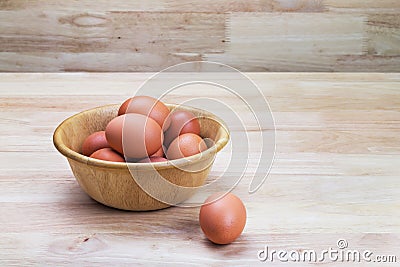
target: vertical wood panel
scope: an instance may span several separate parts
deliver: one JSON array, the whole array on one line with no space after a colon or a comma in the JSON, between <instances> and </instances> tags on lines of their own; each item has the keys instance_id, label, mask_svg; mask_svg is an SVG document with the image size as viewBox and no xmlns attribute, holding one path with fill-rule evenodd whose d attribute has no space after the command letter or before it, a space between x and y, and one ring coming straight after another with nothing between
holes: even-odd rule
<instances>
[{"instance_id":1,"label":"vertical wood panel","mask_svg":"<svg viewBox=\"0 0 400 267\"><path fill-rule=\"evenodd\" d=\"M146 11L151 12L155 11L178 12L210 12L214 13L231 12L317 12L328 11L358 13L373 12L398 13L400 9L400 2L396 0L294 0L253 0L249 1L235 0L224 0L216 1L208 0L200 1L190 0L186 1L178 0L150 0L146 1L128 0L115 0L111 2L106 0L97 0L95 4L92 0L72 0L68 1L58 0L40 0L36 1L28 0L2 0L0 3L0 10L32 10L36 12L43 10L78 11Z\"/></svg>"},{"instance_id":2,"label":"vertical wood panel","mask_svg":"<svg viewBox=\"0 0 400 267\"><path fill-rule=\"evenodd\" d=\"M158 71L169 65L194 59L220 61L234 66L243 71L400 71L399 59L400 55L400 1L394 0L254 0L250 1L232 0L211 1L153 0L146 1L124 0L109 1L73 0L69 1L55 0L40 1L22 0L2 0L0 4L0 71L69 71L74 70L97 71Z\"/></svg>"},{"instance_id":3,"label":"vertical wood panel","mask_svg":"<svg viewBox=\"0 0 400 267\"><path fill-rule=\"evenodd\" d=\"M33 14L28 11L2 11L0 15L0 39L1 43L0 52L117 52L131 52L152 51L159 54L178 52L194 52L198 53L207 52L223 52L225 36L225 14L190 13L130 12L82 13L71 13L47 11L40 14ZM207 32L207 38L203 37Z\"/></svg>"},{"instance_id":4,"label":"vertical wood panel","mask_svg":"<svg viewBox=\"0 0 400 267\"><path fill-rule=\"evenodd\" d=\"M368 24L367 28L368 40L368 50L369 54L377 55L382 56L393 56L400 55L400 14L373 14L368 17Z\"/></svg>"},{"instance_id":5,"label":"vertical wood panel","mask_svg":"<svg viewBox=\"0 0 400 267\"><path fill-rule=\"evenodd\" d=\"M400 10L400 1L396 0L323 0L324 3L329 11L341 12L352 13L377 13L375 12L384 13L392 13L399 14Z\"/></svg>"},{"instance_id":6,"label":"vertical wood panel","mask_svg":"<svg viewBox=\"0 0 400 267\"><path fill-rule=\"evenodd\" d=\"M115 71L119 72L130 71L152 71L165 68L176 64L191 61L198 61L202 59L199 54L182 54L142 53L71 53L49 52L21 53L7 52L5 53L0 53L0 71L13 72L45 72L54 71L58 72L69 71L79 71L110 72Z\"/></svg>"},{"instance_id":7,"label":"vertical wood panel","mask_svg":"<svg viewBox=\"0 0 400 267\"><path fill-rule=\"evenodd\" d=\"M343 15L339 17L332 14L304 14L294 13L278 14L256 13L233 13L230 18L230 45L226 54L216 55L207 55L206 59L222 61L240 68L243 61L247 67L254 71L264 70L271 71L285 71L296 70L300 71L311 70L319 71L324 70L332 70L338 56L347 55L361 55L366 53L366 41L364 41L363 29L366 18L363 16Z\"/></svg>"},{"instance_id":8,"label":"vertical wood panel","mask_svg":"<svg viewBox=\"0 0 400 267\"><path fill-rule=\"evenodd\" d=\"M111 22L106 13L80 13L56 11L44 11L36 13L25 10L23 11L0 11L0 39L1 43L0 48L0 52L67 52L79 52L98 51L105 50L108 45L108 40L112 33Z\"/></svg>"},{"instance_id":9,"label":"vertical wood panel","mask_svg":"<svg viewBox=\"0 0 400 267\"><path fill-rule=\"evenodd\" d=\"M277 12L322 12L326 10L326 8L323 0L273 0L275 1L271 1L272 11Z\"/></svg>"},{"instance_id":10,"label":"vertical wood panel","mask_svg":"<svg viewBox=\"0 0 400 267\"><path fill-rule=\"evenodd\" d=\"M111 1L105 0L96 0L95 2L91 0L71 0L67 1L61 0L0 0L0 10L31 10L36 13L45 10L57 10L65 12L72 11L79 11L83 12L88 11L94 12L95 11L111 11L115 10L122 11L165 11L167 0L151 0L147 1L127 0L115 0Z\"/></svg>"},{"instance_id":11,"label":"vertical wood panel","mask_svg":"<svg viewBox=\"0 0 400 267\"><path fill-rule=\"evenodd\" d=\"M84 11L136 11L157 12L161 11L172 12L201 12L220 13L234 11L244 11L248 12L259 11L271 11L274 0L254 0L250 1L234 0L228 0L214 1L210 0L198 1L191 0L187 1L165 0L150 0L146 1L128 0L116 0L111 2L106 0L97 0L95 4L92 0L73 0L69 1L57 0L36 1L28 0L2 0L0 3L0 10L19 10L28 9L37 11L40 10L50 10L54 9L66 11L75 11L79 10ZM304 2L304 0L297 0L296 2L300 1Z\"/></svg>"},{"instance_id":12,"label":"vertical wood panel","mask_svg":"<svg viewBox=\"0 0 400 267\"><path fill-rule=\"evenodd\" d=\"M340 56L336 61L333 67L334 71L346 72L400 72L400 55L392 56L376 56L372 55L354 56Z\"/></svg>"},{"instance_id":13,"label":"vertical wood panel","mask_svg":"<svg viewBox=\"0 0 400 267\"><path fill-rule=\"evenodd\" d=\"M264 55L273 55L278 53L280 56L284 54L290 55L295 54L304 55L321 54L330 55L359 54L363 54L363 24L366 19L364 16L343 15L339 17L331 14L286 14L244 13L233 13L230 18L230 39L231 43L230 50L235 53L260 51Z\"/></svg>"},{"instance_id":14,"label":"vertical wood panel","mask_svg":"<svg viewBox=\"0 0 400 267\"><path fill-rule=\"evenodd\" d=\"M224 42L225 38L225 26L226 14L192 13L158 13L128 12L112 12L111 17L113 28L112 42L109 49L112 51L131 51L135 52L146 51L151 51L159 53L172 53L177 52L190 53L223 52L225 46Z\"/></svg>"}]
</instances>

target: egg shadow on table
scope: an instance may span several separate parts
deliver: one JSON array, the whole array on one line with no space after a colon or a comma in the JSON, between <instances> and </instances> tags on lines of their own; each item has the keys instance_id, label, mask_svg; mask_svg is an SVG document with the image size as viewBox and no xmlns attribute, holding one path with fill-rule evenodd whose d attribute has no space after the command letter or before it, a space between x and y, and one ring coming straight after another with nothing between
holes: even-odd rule
<instances>
[{"instance_id":1,"label":"egg shadow on table","mask_svg":"<svg viewBox=\"0 0 400 267\"><path fill-rule=\"evenodd\" d=\"M245 253L248 249L248 243L246 242L246 238L242 236L239 236L234 242L227 244L222 244L224 245L214 243L209 240L203 235L201 240L204 247L212 253L215 254L215 253L224 258L239 257L244 258L249 256L249 255Z\"/></svg>"},{"instance_id":2,"label":"egg shadow on table","mask_svg":"<svg viewBox=\"0 0 400 267\"><path fill-rule=\"evenodd\" d=\"M114 232L120 232L141 233L145 231L170 234L173 233L182 234L182 236L188 236L188 232L202 239L202 232L198 220L199 208L170 207L162 209L150 211L131 211L119 209L107 206L91 198L77 186L70 190L75 191L73 195L69 194L62 201L66 203L73 203L74 207L74 213L85 214L85 216L76 216L74 219L75 222L85 224L89 218L94 221L101 230L111 230ZM82 218L81 222L78 221Z\"/></svg>"},{"instance_id":3,"label":"egg shadow on table","mask_svg":"<svg viewBox=\"0 0 400 267\"><path fill-rule=\"evenodd\" d=\"M213 255L228 258L240 255L247 257L246 251L248 244L245 236L241 235L233 243L225 245L220 245L213 243L206 238L199 224L199 208L170 207L163 209L151 211L127 211L106 206L96 201L91 198L78 188L75 189L79 191L74 193L75 197L79 194L78 199L71 199L73 195L68 195L66 201L70 203L73 202L75 207L73 213L84 214L86 216L74 216L68 213L68 217L73 217L74 223L83 227L88 223L88 219L93 222L91 227L93 227L90 231L95 232L104 232L118 234L140 235L144 238L163 238L172 235L176 235L182 237L182 241L190 241L199 244Z\"/></svg>"}]
</instances>

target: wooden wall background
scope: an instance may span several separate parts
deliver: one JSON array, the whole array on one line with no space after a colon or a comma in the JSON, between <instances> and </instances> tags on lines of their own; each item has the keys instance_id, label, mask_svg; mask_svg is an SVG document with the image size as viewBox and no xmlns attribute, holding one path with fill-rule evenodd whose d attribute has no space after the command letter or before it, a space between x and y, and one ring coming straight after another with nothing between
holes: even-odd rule
<instances>
[{"instance_id":1,"label":"wooden wall background","mask_svg":"<svg viewBox=\"0 0 400 267\"><path fill-rule=\"evenodd\" d=\"M94 0L0 0L0 71L23 72L96 71L156 71L176 63L195 60L209 60L225 63L244 71L363 71L400 72L400 0L392 0L218 0L187 1L179 0Z\"/></svg>"}]
</instances>

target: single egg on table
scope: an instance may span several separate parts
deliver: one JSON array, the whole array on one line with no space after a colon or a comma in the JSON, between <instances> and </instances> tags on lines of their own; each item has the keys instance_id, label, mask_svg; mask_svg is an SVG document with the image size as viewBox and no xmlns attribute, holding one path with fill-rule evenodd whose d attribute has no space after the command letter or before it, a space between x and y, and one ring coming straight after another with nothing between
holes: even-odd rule
<instances>
[{"instance_id":1,"label":"single egg on table","mask_svg":"<svg viewBox=\"0 0 400 267\"><path fill-rule=\"evenodd\" d=\"M206 200L200 209L199 217L199 221L202 231L211 242L218 244L229 244L238 238L244 229L246 222L246 209L242 201L238 197L231 193L229 193L223 196L224 193L215 193L206 199Z\"/></svg>"}]
</instances>

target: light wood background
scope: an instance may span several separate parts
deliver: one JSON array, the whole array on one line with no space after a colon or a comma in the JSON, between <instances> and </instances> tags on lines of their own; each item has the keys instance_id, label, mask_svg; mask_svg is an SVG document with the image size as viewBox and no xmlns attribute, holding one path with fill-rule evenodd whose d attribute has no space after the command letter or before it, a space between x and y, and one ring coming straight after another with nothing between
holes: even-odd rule
<instances>
[{"instance_id":1,"label":"light wood background","mask_svg":"<svg viewBox=\"0 0 400 267\"><path fill-rule=\"evenodd\" d=\"M400 72L400 0L259 0L245 1L233 0L211 1L154 0L144 1L125 0L105 1L73 0L69 1L53 0L0 0L0 71L23 72L107 71L158 71L176 63L198 60L207 60L225 63L244 71L322 71L357 72L361 71Z\"/></svg>"},{"instance_id":2,"label":"light wood background","mask_svg":"<svg viewBox=\"0 0 400 267\"><path fill-rule=\"evenodd\" d=\"M108 208L90 199L79 187L73 176L65 158L56 151L52 143L52 134L56 126L67 117L80 111L104 104L119 103L131 95L150 74L65 73L61 74L0 74L0 266L57 266L70 265L79 266L154 265L215 266L238 265L255 266L258 262L256 253L267 245L272 249L298 250L310 249L321 250L335 247L339 238L347 239L350 249L371 250L376 255L395 255L400 262L400 74L383 74L253 73L249 75L260 88L271 105L276 125L276 158L267 181L256 194L248 195L247 190L252 168L235 190L247 206L248 220L243 235L235 242L227 246L215 246L205 239L198 224L198 208L173 208L152 212L126 212ZM170 94L167 100L171 103L202 95L203 90L189 90L184 94ZM330 266L396 266L396 264L366 263L325 263ZM220 152L209 178L221 172L226 153ZM253 144L249 158L253 158L257 144ZM231 172L232 179L237 179L237 173ZM267 262L259 265L282 265ZM236 125L229 125L233 131Z\"/></svg>"}]
</instances>

